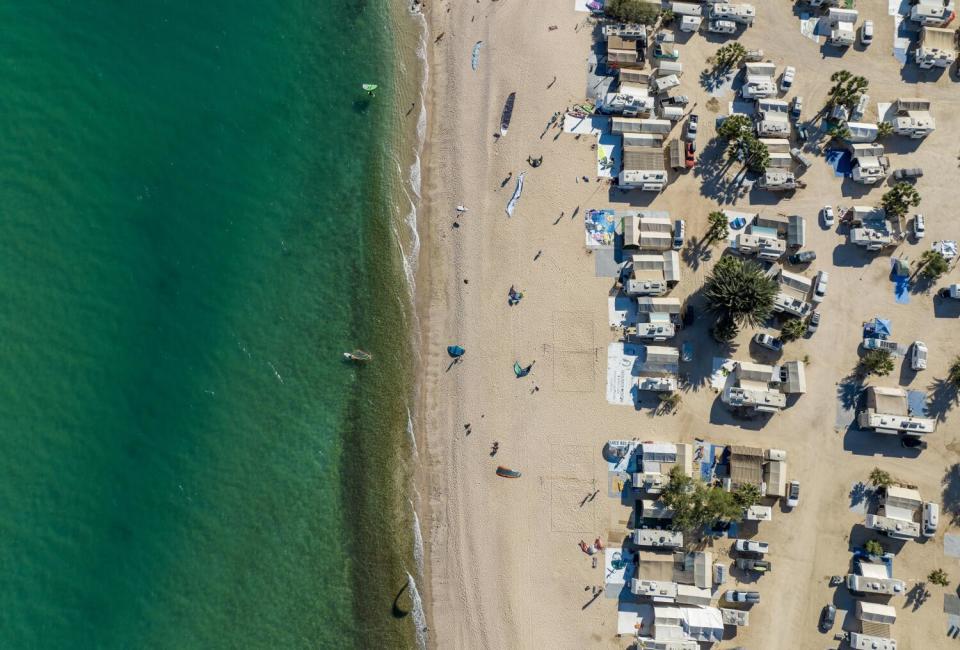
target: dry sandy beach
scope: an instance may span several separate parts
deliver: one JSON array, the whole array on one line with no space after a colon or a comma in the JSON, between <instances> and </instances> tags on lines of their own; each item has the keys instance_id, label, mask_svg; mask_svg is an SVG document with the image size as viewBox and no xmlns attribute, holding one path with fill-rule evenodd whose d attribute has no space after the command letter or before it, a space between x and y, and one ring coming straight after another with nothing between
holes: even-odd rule
<instances>
[{"instance_id":1,"label":"dry sandy beach","mask_svg":"<svg viewBox=\"0 0 960 650\"><path fill-rule=\"evenodd\" d=\"M909 305L894 305L887 258L852 251L841 234L818 226L815 215L822 204L876 203L885 188L848 188L819 157L804 178L811 187L777 203L757 205L705 189L701 172L679 176L663 193L614 193L595 181L595 139L545 130L551 115L584 100L593 26L568 0L535 1L428 2L430 80L421 231L423 245L417 285L423 349L417 431L426 443L421 480L428 556L426 600L431 648L620 648L629 642L616 637L616 600L592 595L605 576L576 545L598 537L619 544L627 532L628 509L613 497L600 449L608 438L691 442L696 436L720 443L779 447L790 453L790 475L804 483L803 504L792 513L777 511L757 535L772 545L775 570L758 584L766 600L751 612L751 625L719 646L774 649L826 647L830 640L816 632L818 610L833 598L828 576L847 572L851 539L864 517L851 508L851 491L876 465L917 486L925 498L939 501L945 472L960 460L957 413L948 413L921 457L836 426L838 386L856 365L861 322L881 313L893 319L897 340L924 339L931 350L930 368L920 375L898 370L874 384L926 388L960 350L956 318L934 318L932 295L914 294ZM808 220L808 247L820 256L811 270L830 269L831 284L819 333L788 345L784 358L809 358L807 394L760 429L732 420L705 381L714 351L704 318L681 335L698 346L698 359L679 410L671 416L607 404L604 394L607 343L616 339L607 322L607 298L613 279L596 276L594 258L584 247L583 212L590 208L629 207L632 202L686 218L688 238L703 236L708 213L719 205L746 210L803 214ZM959 235L954 221L960 120L960 85L945 77L927 84L904 84L900 67L891 56L892 20L881 7L860 9L882 26L870 51L823 58L816 44L800 34L789 2L758 3L758 22L740 40L747 47L762 47L773 62L798 66L797 87L812 114L823 104L832 71L845 68L870 78L873 102L918 95L932 98L939 128L914 151L892 147L893 167L921 165L927 172L920 184L929 242ZM915 609L900 600L894 634L904 648L944 648L942 594L954 592L931 586L932 600ZM680 48L687 71L680 90L697 102L701 119L700 152L714 135L713 116L697 77L718 45L697 34ZM897 557L896 574L910 586L939 565L960 581L960 563L943 555L944 521L935 541L910 544ZM717 247L711 259L691 259L673 295L683 298L697 291L720 252ZM518 96L508 135L496 140L503 100L514 90ZM747 342L755 330L742 331L732 358L765 361ZM527 172L523 194L512 219L504 211L520 172ZM493 474L500 463L524 472L519 480L503 480ZM461 363L452 365L445 348L455 343L468 350ZM509 307L506 294L512 285L525 293L520 305ZM925 246L903 244L896 252L916 259ZM534 365L529 377L515 378L513 362ZM471 49L482 40L478 70L471 69ZM533 169L525 159L543 155L543 165ZM960 281L954 268L940 284ZM458 203L470 210L457 216Z\"/></svg>"}]
</instances>

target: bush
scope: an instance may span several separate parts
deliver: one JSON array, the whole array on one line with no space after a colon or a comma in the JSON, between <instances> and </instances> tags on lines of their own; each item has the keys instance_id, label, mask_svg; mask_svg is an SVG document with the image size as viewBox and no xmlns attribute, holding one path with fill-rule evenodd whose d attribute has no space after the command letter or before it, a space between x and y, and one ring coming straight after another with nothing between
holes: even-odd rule
<instances>
[{"instance_id":1,"label":"bush","mask_svg":"<svg viewBox=\"0 0 960 650\"><path fill-rule=\"evenodd\" d=\"M621 22L651 25L655 23L660 14L660 9L657 5L641 0L608 0L604 8L605 14L609 17Z\"/></svg>"},{"instance_id":2,"label":"bush","mask_svg":"<svg viewBox=\"0 0 960 650\"><path fill-rule=\"evenodd\" d=\"M950 582L948 576L944 570L938 568L930 572L927 577L928 581L934 584L944 587L949 586Z\"/></svg>"},{"instance_id":3,"label":"bush","mask_svg":"<svg viewBox=\"0 0 960 650\"><path fill-rule=\"evenodd\" d=\"M865 550L869 555L878 557L884 555L884 549L882 545L876 540L868 540L865 544Z\"/></svg>"},{"instance_id":4,"label":"bush","mask_svg":"<svg viewBox=\"0 0 960 650\"><path fill-rule=\"evenodd\" d=\"M888 487L894 483L892 476L887 472L876 467L871 472L869 478L872 485L876 487L884 488Z\"/></svg>"}]
</instances>

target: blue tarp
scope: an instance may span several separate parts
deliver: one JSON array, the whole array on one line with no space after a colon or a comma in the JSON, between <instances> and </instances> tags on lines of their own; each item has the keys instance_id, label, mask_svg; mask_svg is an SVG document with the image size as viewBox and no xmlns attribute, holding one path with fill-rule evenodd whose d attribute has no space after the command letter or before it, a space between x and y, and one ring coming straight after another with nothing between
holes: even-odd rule
<instances>
[{"instance_id":1,"label":"blue tarp","mask_svg":"<svg viewBox=\"0 0 960 650\"><path fill-rule=\"evenodd\" d=\"M894 296L896 304L908 304L910 301L910 284L909 277L899 276L894 275Z\"/></svg>"},{"instance_id":2,"label":"blue tarp","mask_svg":"<svg viewBox=\"0 0 960 650\"><path fill-rule=\"evenodd\" d=\"M825 156L826 162L832 166L837 177L844 177L849 175L852 171L852 156L848 151L836 149L831 149L826 151Z\"/></svg>"},{"instance_id":3,"label":"blue tarp","mask_svg":"<svg viewBox=\"0 0 960 650\"><path fill-rule=\"evenodd\" d=\"M891 320L878 317L876 317L871 321L867 322L864 326L863 332L864 338L877 338L885 340L892 334Z\"/></svg>"},{"instance_id":4,"label":"blue tarp","mask_svg":"<svg viewBox=\"0 0 960 650\"><path fill-rule=\"evenodd\" d=\"M908 414L913 417L928 417L927 409L926 396L925 392L912 390L907 392L907 396Z\"/></svg>"}]
</instances>

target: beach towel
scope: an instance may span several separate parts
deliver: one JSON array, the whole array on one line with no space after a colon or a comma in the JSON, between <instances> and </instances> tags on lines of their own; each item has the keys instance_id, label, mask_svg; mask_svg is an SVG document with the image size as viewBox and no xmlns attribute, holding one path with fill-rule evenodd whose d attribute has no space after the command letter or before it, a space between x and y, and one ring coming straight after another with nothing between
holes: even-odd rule
<instances>
[{"instance_id":1,"label":"beach towel","mask_svg":"<svg viewBox=\"0 0 960 650\"><path fill-rule=\"evenodd\" d=\"M506 208L507 217L512 217L514 210L522 192L524 179L526 172L522 172L518 177L515 190Z\"/></svg>"}]
</instances>

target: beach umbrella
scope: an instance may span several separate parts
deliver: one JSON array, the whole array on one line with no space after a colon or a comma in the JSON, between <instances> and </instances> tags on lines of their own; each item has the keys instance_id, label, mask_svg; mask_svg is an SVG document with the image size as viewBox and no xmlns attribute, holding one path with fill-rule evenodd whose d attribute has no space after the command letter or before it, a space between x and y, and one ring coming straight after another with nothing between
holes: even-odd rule
<instances>
[{"instance_id":1,"label":"beach umbrella","mask_svg":"<svg viewBox=\"0 0 960 650\"><path fill-rule=\"evenodd\" d=\"M448 354L454 358L458 358L465 354L465 349L460 346L456 345L452 345L447 347Z\"/></svg>"}]
</instances>

